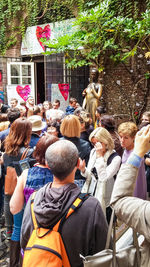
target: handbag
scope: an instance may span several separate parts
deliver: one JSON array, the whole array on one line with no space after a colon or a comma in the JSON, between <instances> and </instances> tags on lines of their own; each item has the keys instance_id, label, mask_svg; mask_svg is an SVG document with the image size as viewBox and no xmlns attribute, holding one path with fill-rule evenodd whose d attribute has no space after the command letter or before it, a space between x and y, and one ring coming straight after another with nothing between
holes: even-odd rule
<instances>
[{"instance_id":1,"label":"handbag","mask_svg":"<svg viewBox=\"0 0 150 267\"><path fill-rule=\"evenodd\" d=\"M5 183L4 190L5 194L10 195L12 195L14 191L17 184L17 175L15 167L11 166L8 166L6 172L5 179ZM26 148L23 153L21 157L21 160L19 162L23 161L26 158L29 148Z\"/></svg>"},{"instance_id":2,"label":"handbag","mask_svg":"<svg viewBox=\"0 0 150 267\"><path fill-rule=\"evenodd\" d=\"M96 173L91 170L90 174L89 172L88 175L82 188L82 193L88 193L94 196L95 190L96 192L97 180L97 176L94 174Z\"/></svg>"},{"instance_id":3,"label":"handbag","mask_svg":"<svg viewBox=\"0 0 150 267\"><path fill-rule=\"evenodd\" d=\"M139 246L136 232L133 230L133 245L120 249L116 252L116 232L115 230L116 226L116 222L114 219L115 214L113 210L109 226L107 237L106 245L104 250L92 256L88 256L84 257L80 255L83 260L83 263L84 267L135 267L140 267L140 262L141 254ZM112 229L113 227L113 249L109 249L110 245Z\"/></svg>"},{"instance_id":4,"label":"handbag","mask_svg":"<svg viewBox=\"0 0 150 267\"><path fill-rule=\"evenodd\" d=\"M101 205L102 209L105 215L106 211L106 207L104 197L105 199L106 185L106 181L104 180L102 181L98 179L98 175L95 166L88 175L84 184L81 192L83 193L87 193L91 195L96 197L99 201Z\"/></svg>"}]
</instances>

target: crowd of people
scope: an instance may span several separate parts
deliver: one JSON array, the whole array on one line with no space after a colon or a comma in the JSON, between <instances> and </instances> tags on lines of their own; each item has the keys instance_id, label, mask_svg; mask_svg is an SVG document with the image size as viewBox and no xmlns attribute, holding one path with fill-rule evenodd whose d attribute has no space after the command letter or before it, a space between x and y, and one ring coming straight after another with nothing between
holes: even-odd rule
<instances>
[{"instance_id":1,"label":"crowd of people","mask_svg":"<svg viewBox=\"0 0 150 267\"><path fill-rule=\"evenodd\" d=\"M29 239L33 230L31 211L32 195L36 191L34 202L34 212L38 226L51 230L66 213L81 193L88 193L91 187L93 174L96 180L96 187L78 209L61 225L61 234L68 257L71 266L78 267L83 265L80 255L92 255L104 249L106 243L107 233L113 207L118 217L128 225L146 237L146 248L140 266L150 266L150 255L149 250L150 235L149 204L148 199L150 191L150 112L143 113L140 126L131 121L124 122L118 125L112 115L107 114L106 110L101 106L95 107L95 120L92 119L93 115L80 106L75 98L71 97L69 101L69 105L64 111L60 109L60 102L57 98L53 103L45 101L41 104L35 105L33 96L29 96L27 102L21 102L19 106L16 98L11 99L10 106L0 104L0 135L1 153L0 162L1 166L0 189L0 223L6 226L6 238L10 240L10 267L21 266ZM17 177L17 184L12 196L5 191L5 180L8 166L15 168ZM17 171L23 154L27 149L25 167ZM2 219L4 213L4 222Z\"/></svg>"}]
</instances>

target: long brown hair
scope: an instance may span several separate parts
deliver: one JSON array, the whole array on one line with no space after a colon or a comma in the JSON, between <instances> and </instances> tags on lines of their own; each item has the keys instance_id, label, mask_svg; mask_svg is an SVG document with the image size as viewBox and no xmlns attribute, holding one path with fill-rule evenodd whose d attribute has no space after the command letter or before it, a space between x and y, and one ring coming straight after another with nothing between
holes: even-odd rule
<instances>
[{"instance_id":1,"label":"long brown hair","mask_svg":"<svg viewBox=\"0 0 150 267\"><path fill-rule=\"evenodd\" d=\"M30 121L25 118L17 118L12 124L10 128L10 131L5 141L5 152L12 155L17 156L21 147L23 146L26 147L28 146L31 138L32 129L32 125Z\"/></svg>"}]
</instances>

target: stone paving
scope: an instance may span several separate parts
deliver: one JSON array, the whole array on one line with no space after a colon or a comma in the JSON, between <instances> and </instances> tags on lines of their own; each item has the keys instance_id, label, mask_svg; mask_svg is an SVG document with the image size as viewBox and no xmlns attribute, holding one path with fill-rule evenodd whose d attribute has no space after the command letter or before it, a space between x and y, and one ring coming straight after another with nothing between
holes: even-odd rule
<instances>
[{"instance_id":1,"label":"stone paving","mask_svg":"<svg viewBox=\"0 0 150 267\"><path fill-rule=\"evenodd\" d=\"M9 265L9 249L10 243L9 245L9 240L6 239L5 233L5 229L3 225L0 225L0 267L8 267Z\"/></svg>"}]
</instances>

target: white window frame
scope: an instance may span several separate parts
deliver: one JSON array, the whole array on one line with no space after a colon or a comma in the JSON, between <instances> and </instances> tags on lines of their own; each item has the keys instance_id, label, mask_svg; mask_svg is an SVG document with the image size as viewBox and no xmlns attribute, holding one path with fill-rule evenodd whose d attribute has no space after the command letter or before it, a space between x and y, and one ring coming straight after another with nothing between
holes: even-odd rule
<instances>
[{"instance_id":1,"label":"white window frame","mask_svg":"<svg viewBox=\"0 0 150 267\"><path fill-rule=\"evenodd\" d=\"M23 78L29 78L31 77L31 82L30 84L33 90L34 90L34 63L32 62L11 62L7 63L7 77L8 85L12 85L12 86L16 85L20 85L22 86L27 85L22 83ZM22 66L25 65L30 65L31 67L31 76L26 76L22 76L22 69L21 65ZM20 76L11 76L11 66L13 65L18 65L20 66ZM15 78L20 77L20 83L18 84L12 84L11 82L11 78L13 77Z\"/></svg>"}]
</instances>

